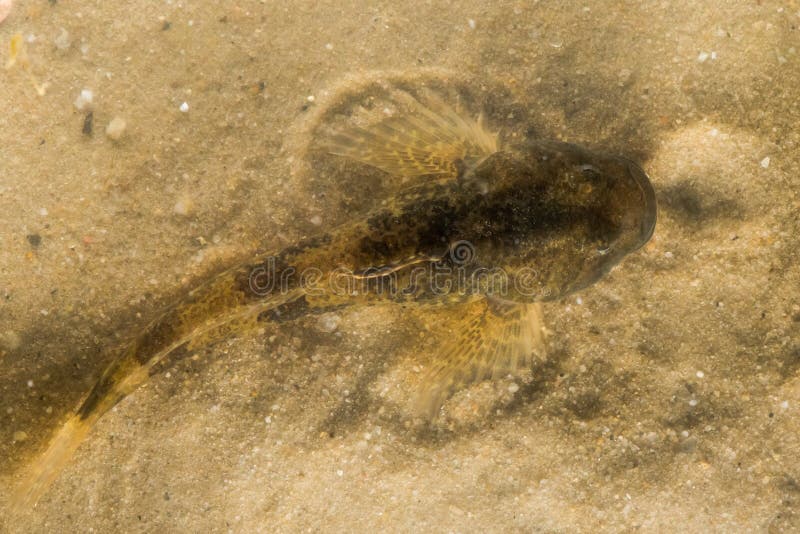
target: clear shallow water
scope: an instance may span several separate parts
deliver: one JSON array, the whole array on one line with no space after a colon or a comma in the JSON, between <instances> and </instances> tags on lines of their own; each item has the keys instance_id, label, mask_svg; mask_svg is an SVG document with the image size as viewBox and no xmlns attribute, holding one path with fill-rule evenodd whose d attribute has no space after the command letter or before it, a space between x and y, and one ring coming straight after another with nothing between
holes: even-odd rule
<instances>
[{"instance_id":1,"label":"clear shallow water","mask_svg":"<svg viewBox=\"0 0 800 534\"><path fill-rule=\"evenodd\" d=\"M278 247L346 217L381 194L385 185L335 187L336 168L305 168L303 147L326 106L376 71L400 71L391 78L420 79L420 68L458 73L499 128L587 144L639 160L654 182L661 211L654 240L601 283L545 310L554 341L546 367L513 394L506 382L469 391L432 430L421 432L402 424L403 387L417 362L409 341L430 326L424 318L399 316L393 308L340 313L335 331L311 318L216 345L166 369L102 420L35 512L3 527L10 531L134 530L239 531L416 527L459 530L665 528L792 531L796 526L798 355L797 185L798 7L776 3L730 3L724 8L677 3L503 4L489 8L469 3L274 5L251 2L235 8L131 2L125 6L18 3L0 28L3 43L20 31L27 39L32 74L51 85L41 98L21 70L2 72L3 146L0 162L0 331L3 341L0 380L0 476L11 478L83 395L106 363L100 351L137 331L162 304L197 277L260 248ZM83 88L93 90L93 133L83 134L87 116L73 105ZM126 118L126 132L116 144L103 132L114 117ZM500 413L485 411L499 398Z\"/></svg>"}]
</instances>

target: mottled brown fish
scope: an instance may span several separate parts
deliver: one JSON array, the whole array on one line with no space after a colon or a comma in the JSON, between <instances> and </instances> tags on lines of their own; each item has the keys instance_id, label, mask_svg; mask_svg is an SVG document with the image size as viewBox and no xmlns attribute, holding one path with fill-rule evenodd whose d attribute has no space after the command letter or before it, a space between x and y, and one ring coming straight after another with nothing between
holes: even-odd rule
<instances>
[{"instance_id":1,"label":"mottled brown fish","mask_svg":"<svg viewBox=\"0 0 800 534\"><path fill-rule=\"evenodd\" d=\"M199 286L163 312L107 368L77 410L27 472L14 501L17 508L31 506L54 479L96 421L113 406L143 383L167 354L247 330L262 321L328 311L345 306L396 303L427 309L446 306L462 319L460 327L439 350L425 376L414 408L421 417L434 417L445 400L457 390L487 378L505 376L530 367L534 355L545 350L540 302L559 298L596 282L625 256L647 242L655 227L656 207L653 189L646 174L634 162L560 142L530 140L511 146L499 146L496 136L488 132L482 122L463 117L433 96L424 105L411 98L411 109L370 127L349 129L330 138L326 150L413 180L409 187L363 218L223 272Z\"/></svg>"}]
</instances>

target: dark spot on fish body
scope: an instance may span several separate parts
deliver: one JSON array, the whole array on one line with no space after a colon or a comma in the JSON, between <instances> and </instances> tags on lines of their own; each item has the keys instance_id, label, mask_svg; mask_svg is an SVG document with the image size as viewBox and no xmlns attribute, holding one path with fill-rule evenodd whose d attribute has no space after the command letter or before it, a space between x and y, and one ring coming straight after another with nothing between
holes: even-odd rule
<instances>
[{"instance_id":1,"label":"dark spot on fish body","mask_svg":"<svg viewBox=\"0 0 800 534\"><path fill-rule=\"evenodd\" d=\"M285 247L276 257L281 261L285 263L291 263L290 259L293 257L302 255L304 252L327 245L331 244L332 240L331 234L325 233L301 240L298 244Z\"/></svg>"}]
</instances>

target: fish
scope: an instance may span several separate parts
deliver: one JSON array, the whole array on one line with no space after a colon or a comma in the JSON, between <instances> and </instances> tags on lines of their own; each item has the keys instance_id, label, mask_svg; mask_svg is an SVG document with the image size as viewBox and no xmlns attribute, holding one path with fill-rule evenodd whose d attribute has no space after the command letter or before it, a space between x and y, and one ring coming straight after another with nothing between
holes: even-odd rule
<instances>
[{"instance_id":1,"label":"fish","mask_svg":"<svg viewBox=\"0 0 800 534\"><path fill-rule=\"evenodd\" d=\"M276 251L265 252L203 281L161 312L133 341L116 349L117 354L67 421L57 430L43 453L30 464L12 498L12 509L33 507L58 475L96 423L110 409L150 378L167 356L257 329L262 324L354 306L395 305L431 313L442 309L458 318L458 325L437 348L415 394L411 413L426 421L435 418L450 395L477 382L520 374L547 351L542 303L563 298L598 281L625 257L644 245L653 234L657 216L655 194L648 175L634 161L560 141L530 139L503 144L480 116L476 119L454 109L434 94L417 97L407 95L406 109L373 125L348 127L330 135L319 147L330 155L379 169L389 177L403 178L405 187L363 215Z\"/></svg>"}]
</instances>

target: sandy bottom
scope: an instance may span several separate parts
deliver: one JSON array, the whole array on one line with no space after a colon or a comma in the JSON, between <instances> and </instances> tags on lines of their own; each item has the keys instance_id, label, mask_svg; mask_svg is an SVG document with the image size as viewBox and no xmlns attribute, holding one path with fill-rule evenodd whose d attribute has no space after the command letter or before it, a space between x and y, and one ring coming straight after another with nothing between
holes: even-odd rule
<instances>
[{"instance_id":1,"label":"sandy bottom","mask_svg":"<svg viewBox=\"0 0 800 534\"><path fill-rule=\"evenodd\" d=\"M29 61L0 72L0 527L10 532L251 532L386 529L394 531L739 531L796 532L800 530L800 180L800 5L795 1L668 2L258 2L68 2L18 1L0 28L4 64L11 35L22 33ZM465 87L500 132L579 142L636 159L656 186L661 217L653 240L592 288L544 308L552 335L548 358L527 382L484 383L456 396L432 426L407 425L404 386L413 375L435 324L388 307L343 310L332 317L304 318L216 344L169 365L102 419L37 508L15 519L2 512L18 471L27 465L90 387L109 359L104 350L131 336L178 293L217 268L325 229L378 202L395 187L310 160L304 149L335 107L396 83Z\"/></svg>"}]
</instances>

